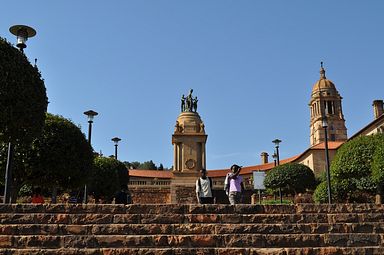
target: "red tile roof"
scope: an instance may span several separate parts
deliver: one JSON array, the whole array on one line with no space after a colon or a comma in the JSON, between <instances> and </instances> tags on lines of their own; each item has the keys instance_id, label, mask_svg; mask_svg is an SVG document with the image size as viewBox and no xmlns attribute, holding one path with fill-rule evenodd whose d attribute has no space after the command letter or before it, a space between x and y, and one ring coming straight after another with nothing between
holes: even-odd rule
<instances>
[{"instance_id":1,"label":"red tile roof","mask_svg":"<svg viewBox=\"0 0 384 255\"><path fill-rule=\"evenodd\" d=\"M132 177L151 178L168 179L174 177L171 171L144 170L133 169L131 169L128 174ZM272 169L274 166L274 162L265 164L260 165L250 166L243 167L240 173L241 175L253 173L251 172L256 171L266 171ZM229 167L228 169L214 170L208 170L208 176L211 177L225 177L226 175L230 170ZM301 155L298 155L293 157L286 159L281 160L280 163L283 164L287 163L292 162L300 156Z\"/></svg>"},{"instance_id":2,"label":"red tile roof","mask_svg":"<svg viewBox=\"0 0 384 255\"><path fill-rule=\"evenodd\" d=\"M144 170L134 169L130 169L129 171L129 175L132 177L139 177L150 178L169 179L173 177L173 175L171 171L165 170L160 171L156 170Z\"/></svg>"},{"instance_id":3,"label":"red tile roof","mask_svg":"<svg viewBox=\"0 0 384 255\"><path fill-rule=\"evenodd\" d=\"M328 149L334 150L339 148L341 145L345 143L345 141L329 141L328 144ZM323 142L318 144L317 144L311 147L310 149L324 150L325 148L325 142Z\"/></svg>"},{"instance_id":4,"label":"red tile roof","mask_svg":"<svg viewBox=\"0 0 384 255\"><path fill-rule=\"evenodd\" d=\"M143 170L131 169L128 174L132 177L150 178L169 179L173 177L172 171ZM241 175L250 174L254 171L268 171L274 167L274 162L269 163L265 164L251 166L247 166L243 167L240 173ZM285 159L280 160L280 164L284 164L292 162L299 158L303 155L308 151L313 150L325 150L325 142L313 146L309 148L301 154ZM229 167L228 169L210 170L207 172L209 177L225 177L230 170ZM327 143L330 150L335 150L339 148L344 142L335 141L331 141Z\"/></svg>"},{"instance_id":5,"label":"red tile roof","mask_svg":"<svg viewBox=\"0 0 384 255\"><path fill-rule=\"evenodd\" d=\"M270 162L272 163L263 164L259 165L242 167L242 169L240 173L242 175L246 174L250 174L254 171L267 171L273 168L274 166L274 162ZM213 177L223 177L230 171L229 167L228 169L214 170L208 170L208 176ZM280 160L280 164L284 164L287 163L292 162L300 156L301 155L297 155L286 159Z\"/></svg>"}]
</instances>

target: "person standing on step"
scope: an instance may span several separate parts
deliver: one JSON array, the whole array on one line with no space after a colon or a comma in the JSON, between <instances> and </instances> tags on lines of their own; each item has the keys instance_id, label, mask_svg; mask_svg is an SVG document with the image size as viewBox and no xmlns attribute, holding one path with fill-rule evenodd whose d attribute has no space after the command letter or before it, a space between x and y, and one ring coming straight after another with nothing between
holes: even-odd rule
<instances>
[{"instance_id":1,"label":"person standing on step","mask_svg":"<svg viewBox=\"0 0 384 255\"><path fill-rule=\"evenodd\" d=\"M243 178L239 175L242 167L235 164L231 166L231 173L228 173L225 180L224 185L224 189L229 199L230 204L233 205L241 203L242 199L242 193L244 190Z\"/></svg>"},{"instance_id":2,"label":"person standing on step","mask_svg":"<svg viewBox=\"0 0 384 255\"><path fill-rule=\"evenodd\" d=\"M127 204L131 204L132 202L131 196L128 190L127 185L121 185L121 189L115 196L115 204L122 204L126 205Z\"/></svg>"},{"instance_id":3,"label":"person standing on step","mask_svg":"<svg viewBox=\"0 0 384 255\"><path fill-rule=\"evenodd\" d=\"M42 195L42 191L40 187L36 187L38 188L35 188L33 193L31 203L38 204L43 204L45 202L43 197Z\"/></svg>"},{"instance_id":4,"label":"person standing on step","mask_svg":"<svg viewBox=\"0 0 384 255\"><path fill-rule=\"evenodd\" d=\"M213 187L211 178L207 176L207 172L206 169L201 169L200 172L201 176L197 179L196 184L196 194L198 203L203 204L213 204L214 202L213 192L212 187Z\"/></svg>"}]
</instances>

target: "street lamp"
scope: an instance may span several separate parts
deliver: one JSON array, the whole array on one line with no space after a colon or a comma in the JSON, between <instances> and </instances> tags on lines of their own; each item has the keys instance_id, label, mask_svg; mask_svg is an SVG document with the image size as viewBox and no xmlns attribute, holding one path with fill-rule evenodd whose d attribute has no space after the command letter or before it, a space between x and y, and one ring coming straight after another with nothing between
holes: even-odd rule
<instances>
[{"instance_id":1,"label":"street lamp","mask_svg":"<svg viewBox=\"0 0 384 255\"><path fill-rule=\"evenodd\" d=\"M28 39L36 35L36 31L31 27L24 25L15 25L11 27L10 28L9 30L13 35L17 36L17 43L16 45L20 50L22 53L25 47L27 47L26 42Z\"/></svg>"},{"instance_id":2,"label":"street lamp","mask_svg":"<svg viewBox=\"0 0 384 255\"><path fill-rule=\"evenodd\" d=\"M12 165L14 150L14 146L10 141L8 144L8 150L6 167L5 180L5 185L3 203L7 204L11 202L11 198L12 176ZM27 47L25 43L27 41L28 37L32 37L36 35L36 31L32 28L24 25L17 25L10 27L9 31L13 34L17 36L17 46L22 53L23 49Z\"/></svg>"},{"instance_id":3,"label":"street lamp","mask_svg":"<svg viewBox=\"0 0 384 255\"><path fill-rule=\"evenodd\" d=\"M280 162L279 159L279 145L282 141L278 139L276 139L272 141L275 145L275 149L276 149L275 153L277 166L279 166ZM280 203L284 202L282 200L282 191L280 186L279 189Z\"/></svg>"},{"instance_id":4,"label":"street lamp","mask_svg":"<svg viewBox=\"0 0 384 255\"><path fill-rule=\"evenodd\" d=\"M83 113L88 117L89 128L88 126L88 142L91 147L91 141L92 125L94 117L98 115L98 113L92 110L90 110ZM83 203L87 204L87 185L85 184L84 188L84 192Z\"/></svg>"},{"instance_id":5,"label":"street lamp","mask_svg":"<svg viewBox=\"0 0 384 255\"><path fill-rule=\"evenodd\" d=\"M322 127L324 128L325 142L325 150L326 168L327 183L328 197L328 203L331 204L332 204L331 190L330 171L329 157L328 142L328 134L327 129L328 127L327 118L325 115L322 120Z\"/></svg>"},{"instance_id":6,"label":"street lamp","mask_svg":"<svg viewBox=\"0 0 384 255\"><path fill-rule=\"evenodd\" d=\"M280 161L279 163L279 145L282 141L278 139L274 139L276 140L271 141L275 144L276 152L277 165L279 165Z\"/></svg>"},{"instance_id":7,"label":"street lamp","mask_svg":"<svg viewBox=\"0 0 384 255\"><path fill-rule=\"evenodd\" d=\"M115 149L115 158L117 161L117 150L119 141L121 141L121 139L117 137L115 137L111 139L114 143Z\"/></svg>"},{"instance_id":8,"label":"street lamp","mask_svg":"<svg viewBox=\"0 0 384 255\"><path fill-rule=\"evenodd\" d=\"M90 110L83 113L88 117L89 128L88 129L88 141L91 146L91 139L92 127L93 119L95 118L93 117L98 115L98 113L92 110Z\"/></svg>"},{"instance_id":9,"label":"street lamp","mask_svg":"<svg viewBox=\"0 0 384 255\"><path fill-rule=\"evenodd\" d=\"M272 155L272 157L274 161L274 166L278 165L277 164L277 160L275 159L277 159L277 155L275 151Z\"/></svg>"}]
</instances>

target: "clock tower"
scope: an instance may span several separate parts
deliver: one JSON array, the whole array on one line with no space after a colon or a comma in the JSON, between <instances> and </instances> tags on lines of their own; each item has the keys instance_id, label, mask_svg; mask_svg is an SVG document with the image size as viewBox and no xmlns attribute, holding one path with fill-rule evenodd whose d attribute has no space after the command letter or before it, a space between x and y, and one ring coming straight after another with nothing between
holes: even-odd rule
<instances>
[{"instance_id":1,"label":"clock tower","mask_svg":"<svg viewBox=\"0 0 384 255\"><path fill-rule=\"evenodd\" d=\"M327 120L328 124L328 141L347 141L347 129L345 125L345 121L342 109L342 99L333 82L327 79L325 75L325 69L323 68L323 64L321 61L320 79L314 84L309 104L310 110L310 142L311 146L321 143L325 141L325 132L322 126L322 121Z\"/></svg>"}]
</instances>

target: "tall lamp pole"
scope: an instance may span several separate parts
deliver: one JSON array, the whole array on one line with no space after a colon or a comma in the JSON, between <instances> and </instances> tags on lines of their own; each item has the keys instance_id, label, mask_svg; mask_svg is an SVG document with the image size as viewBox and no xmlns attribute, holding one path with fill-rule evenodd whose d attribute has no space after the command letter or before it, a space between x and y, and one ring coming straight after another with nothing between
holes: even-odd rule
<instances>
[{"instance_id":1,"label":"tall lamp pole","mask_svg":"<svg viewBox=\"0 0 384 255\"><path fill-rule=\"evenodd\" d=\"M115 149L115 158L117 161L117 156L118 154L117 155L118 148L118 144L120 140L121 142L121 139L117 137L115 137L111 139L114 143Z\"/></svg>"},{"instance_id":2,"label":"tall lamp pole","mask_svg":"<svg viewBox=\"0 0 384 255\"><path fill-rule=\"evenodd\" d=\"M280 163L279 158L279 145L282 141L278 139L276 139L272 141L275 145L276 152L275 153L276 159L276 163L278 167ZM282 200L282 191L280 186L279 189L280 203L284 202Z\"/></svg>"},{"instance_id":3,"label":"tall lamp pole","mask_svg":"<svg viewBox=\"0 0 384 255\"><path fill-rule=\"evenodd\" d=\"M274 166L277 166L277 155L275 151L272 155L272 157L274 161Z\"/></svg>"},{"instance_id":4,"label":"tall lamp pole","mask_svg":"<svg viewBox=\"0 0 384 255\"><path fill-rule=\"evenodd\" d=\"M6 168L5 179L5 183L4 196L3 203L6 204L11 203L12 197L11 199L12 183L12 165L14 150L14 146L10 141L8 144L8 150ZM25 43L28 39L36 35L36 31L32 28L28 26L24 25L15 25L11 27L10 27L9 31L14 35L17 36L17 46L21 52L24 52L24 48L28 47Z\"/></svg>"},{"instance_id":5,"label":"tall lamp pole","mask_svg":"<svg viewBox=\"0 0 384 255\"><path fill-rule=\"evenodd\" d=\"M324 116L322 122L322 127L324 128L325 142L325 150L326 168L327 185L328 195L328 203L331 204L332 204L331 188L330 171L329 155L328 142L328 134L327 129L328 127L327 118L328 117Z\"/></svg>"},{"instance_id":6,"label":"tall lamp pole","mask_svg":"<svg viewBox=\"0 0 384 255\"><path fill-rule=\"evenodd\" d=\"M24 25L15 25L11 27L10 27L9 31L14 35L17 36L17 43L16 45L20 50L22 53L27 46L26 43L27 39L33 37L36 35L36 31L31 27Z\"/></svg>"},{"instance_id":7,"label":"tall lamp pole","mask_svg":"<svg viewBox=\"0 0 384 255\"><path fill-rule=\"evenodd\" d=\"M91 143L92 125L94 117L98 115L98 113L92 110L90 110L83 113L88 117L89 128L88 126L88 142L91 147ZM86 203L88 202L88 198L87 193L88 193L87 188L87 184L84 185L84 190L83 203L87 204Z\"/></svg>"}]
</instances>

